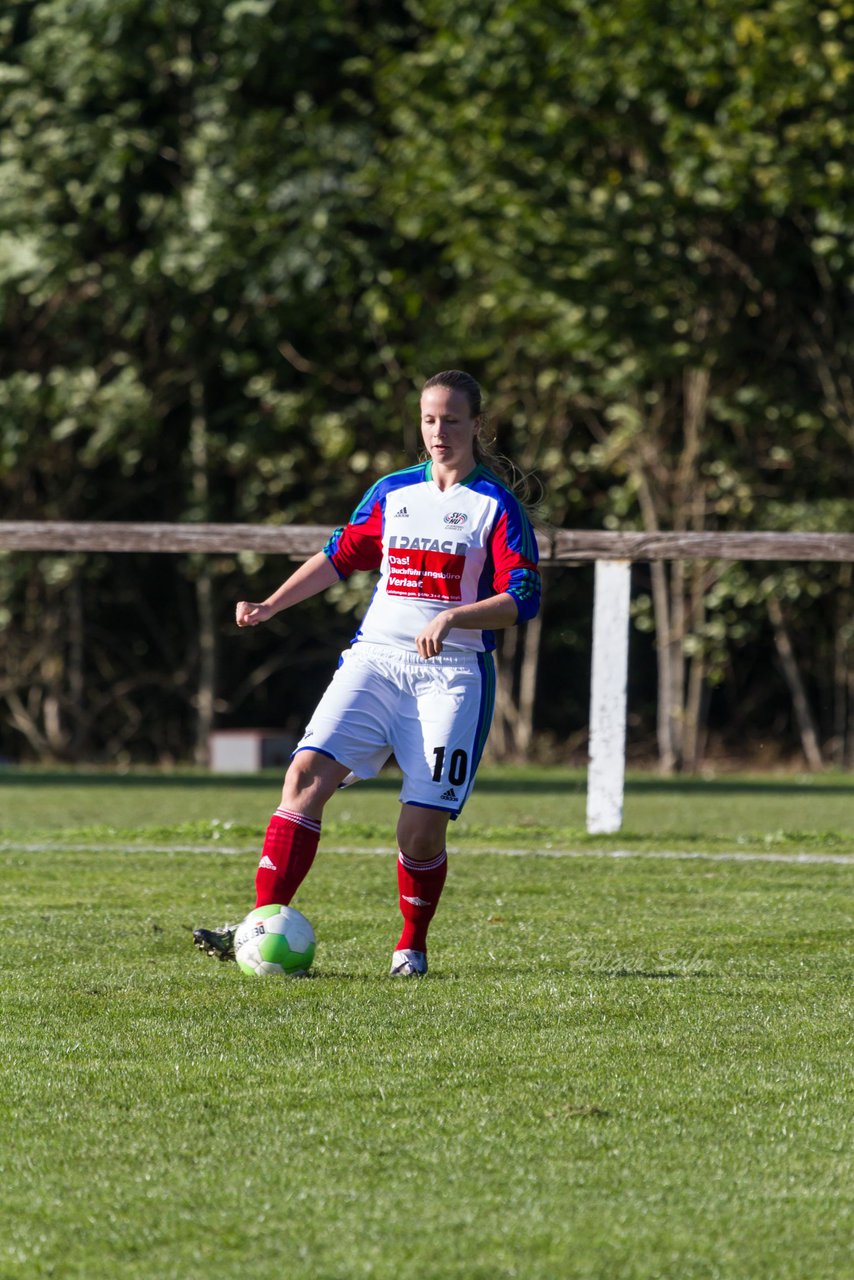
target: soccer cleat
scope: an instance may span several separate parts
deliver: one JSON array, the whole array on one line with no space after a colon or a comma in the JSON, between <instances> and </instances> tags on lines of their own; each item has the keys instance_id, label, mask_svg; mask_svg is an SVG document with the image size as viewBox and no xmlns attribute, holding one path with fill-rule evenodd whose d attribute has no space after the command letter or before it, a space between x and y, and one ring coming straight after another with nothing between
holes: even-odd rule
<instances>
[{"instance_id":1,"label":"soccer cleat","mask_svg":"<svg viewBox=\"0 0 854 1280\"><path fill-rule=\"evenodd\" d=\"M421 977L427 974L427 960L426 953L416 950L402 949L394 951L391 965L390 976Z\"/></svg>"},{"instance_id":2,"label":"soccer cleat","mask_svg":"<svg viewBox=\"0 0 854 1280\"><path fill-rule=\"evenodd\" d=\"M194 945L209 955L214 956L223 961L230 960L235 960L234 937L237 928L237 924L224 924L219 930L211 930L200 928L193 931Z\"/></svg>"}]
</instances>

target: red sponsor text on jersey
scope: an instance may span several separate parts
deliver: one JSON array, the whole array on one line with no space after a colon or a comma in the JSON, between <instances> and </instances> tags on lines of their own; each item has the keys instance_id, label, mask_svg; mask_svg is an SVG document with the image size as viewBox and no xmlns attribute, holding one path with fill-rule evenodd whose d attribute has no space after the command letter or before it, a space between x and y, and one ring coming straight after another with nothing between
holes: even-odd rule
<instances>
[{"instance_id":1,"label":"red sponsor text on jersey","mask_svg":"<svg viewBox=\"0 0 854 1280\"><path fill-rule=\"evenodd\" d=\"M389 596L416 598L424 600L456 602L461 601L461 586L465 563L465 555L409 548L396 548L389 551L389 561L386 591Z\"/></svg>"}]
</instances>

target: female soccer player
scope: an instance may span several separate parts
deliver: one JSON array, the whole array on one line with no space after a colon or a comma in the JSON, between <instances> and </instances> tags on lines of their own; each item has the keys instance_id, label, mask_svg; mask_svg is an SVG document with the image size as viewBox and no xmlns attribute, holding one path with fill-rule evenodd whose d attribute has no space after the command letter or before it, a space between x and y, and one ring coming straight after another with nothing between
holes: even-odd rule
<instances>
[{"instance_id":1,"label":"female soccer player","mask_svg":"<svg viewBox=\"0 0 854 1280\"><path fill-rule=\"evenodd\" d=\"M382 478L369 489L346 525L263 602L236 604L237 626L256 626L357 570L380 569L379 582L364 618L296 748L285 778L281 804L270 821L256 875L256 905L289 904L312 865L319 841L324 805L345 781L375 776L392 751L402 772L397 871L403 929L392 956L391 975L420 976L427 972L427 932L447 877L446 827L458 816L472 787L492 718L494 702L494 631L532 618L540 607L537 542L524 508L492 469L482 438L481 388L469 374L454 369L430 377L421 392L421 431L428 460ZM225 959L232 957L234 925L194 931L197 947Z\"/></svg>"}]
</instances>

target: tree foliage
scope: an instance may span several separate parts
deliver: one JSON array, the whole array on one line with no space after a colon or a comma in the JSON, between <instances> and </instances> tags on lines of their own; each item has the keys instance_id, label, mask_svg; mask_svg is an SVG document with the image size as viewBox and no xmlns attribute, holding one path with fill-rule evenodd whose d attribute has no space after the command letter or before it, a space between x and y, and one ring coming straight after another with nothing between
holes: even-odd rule
<instances>
[{"instance_id":1,"label":"tree foliage","mask_svg":"<svg viewBox=\"0 0 854 1280\"><path fill-rule=\"evenodd\" d=\"M501 448L542 483L541 517L558 525L662 529L850 529L854 399L851 377L853 4L771 0L748 11L730 0L710 4L519 0L367 0L299 6L285 0L33 1L0 15L0 500L6 518L340 521L376 473L415 459L418 446L413 388L434 369L462 364L484 380ZM201 752L213 722L238 722L300 717L309 707L367 589L357 581L275 627L276 640L228 634L233 597L267 590L287 566L257 559L6 557L0 564L5 750L11 755L177 758ZM709 730L777 725L808 750L795 670L818 751L841 763L854 753L854 666L848 569L696 565L639 571L635 607L641 668L648 629L658 666L638 695L641 738L655 725L664 766L698 767ZM508 751L531 748L531 725L558 747L586 717L583 679L555 697L551 673L585 665L589 583L550 576L543 623L506 654L502 738ZM771 650L779 655L780 675L740 659ZM549 677L549 697L533 700L536 668Z\"/></svg>"}]
</instances>

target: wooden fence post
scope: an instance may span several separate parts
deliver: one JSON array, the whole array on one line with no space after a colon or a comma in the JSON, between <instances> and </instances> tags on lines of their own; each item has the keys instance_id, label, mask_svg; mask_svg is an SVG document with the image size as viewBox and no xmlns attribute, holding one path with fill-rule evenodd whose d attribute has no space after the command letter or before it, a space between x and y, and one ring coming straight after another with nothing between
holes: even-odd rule
<instances>
[{"instance_id":1,"label":"wooden fence post","mask_svg":"<svg viewBox=\"0 0 854 1280\"><path fill-rule=\"evenodd\" d=\"M588 785L587 794L587 831L592 834L606 834L618 832L622 822L624 787L631 561L626 560L600 561L595 562L594 606Z\"/></svg>"}]
</instances>

